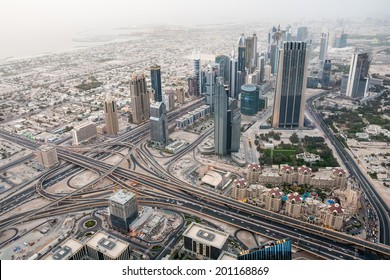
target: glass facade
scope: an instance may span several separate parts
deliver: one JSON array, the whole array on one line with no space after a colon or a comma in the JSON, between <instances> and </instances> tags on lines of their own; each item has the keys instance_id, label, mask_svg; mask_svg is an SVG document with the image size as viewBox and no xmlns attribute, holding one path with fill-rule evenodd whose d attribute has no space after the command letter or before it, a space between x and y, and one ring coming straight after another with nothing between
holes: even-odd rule
<instances>
[{"instance_id":1,"label":"glass facade","mask_svg":"<svg viewBox=\"0 0 390 280\"><path fill-rule=\"evenodd\" d=\"M244 251L238 258L238 260L292 260L292 255L291 248L292 248L290 239L283 239L285 240L272 241L269 243L248 251Z\"/></svg>"},{"instance_id":2,"label":"glass facade","mask_svg":"<svg viewBox=\"0 0 390 280\"><path fill-rule=\"evenodd\" d=\"M323 68L322 81L321 79L322 88L327 89L329 88L330 84L331 65L331 60L325 60Z\"/></svg>"},{"instance_id":3,"label":"glass facade","mask_svg":"<svg viewBox=\"0 0 390 280\"><path fill-rule=\"evenodd\" d=\"M283 69L277 73L282 75L281 79L280 102L279 108L274 108L279 110L279 115L278 126L281 128L300 127L301 110L305 110L301 106L303 95L306 88L305 72L306 72L306 42L286 42L283 47L283 57L278 58L283 61Z\"/></svg>"},{"instance_id":4,"label":"glass facade","mask_svg":"<svg viewBox=\"0 0 390 280\"><path fill-rule=\"evenodd\" d=\"M156 65L154 65L150 68L151 76L151 85L152 89L154 92L154 101L158 102L162 102L162 98L161 79L161 75L160 66Z\"/></svg>"},{"instance_id":5,"label":"glass facade","mask_svg":"<svg viewBox=\"0 0 390 280\"><path fill-rule=\"evenodd\" d=\"M254 85L250 84L246 84L241 87L241 114L251 116L251 115L255 115L259 110L259 88Z\"/></svg>"}]
</instances>

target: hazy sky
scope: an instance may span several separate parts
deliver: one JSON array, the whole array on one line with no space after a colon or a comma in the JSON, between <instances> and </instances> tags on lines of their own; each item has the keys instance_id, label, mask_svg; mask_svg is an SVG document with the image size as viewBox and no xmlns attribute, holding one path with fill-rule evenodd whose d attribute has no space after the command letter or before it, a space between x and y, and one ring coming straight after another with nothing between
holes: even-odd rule
<instances>
[{"instance_id":1,"label":"hazy sky","mask_svg":"<svg viewBox=\"0 0 390 280\"><path fill-rule=\"evenodd\" d=\"M45 43L49 45L74 36L78 32L96 28L135 25L150 23L177 24L198 24L216 22L237 22L273 20L276 22L281 20L302 21L306 19L315 19L345 17L390 16L390 0L252 0L133 0L0 0L0 59L3 53L8 53L18 44L26 44L40 41L45 38Z\"/></svg>"},{"instance_id":2,"label":"hazy sky","mask_svg":"<svg viewBox=\"0 0 390 280\"><path fill-rule=\"evenodd\" d=\"M264 18L270 19L274 17L279 20L286 17L294 20L329 17L361 17L390 14L390 0L384 0L257 0L143 0L4 0L0 0L0 31L7 30L16 31L20 29L27 29L31 30L38 29L48 30L59 27L74 28L78 29L106 25L112 25L154 23L191 23L209 21L220 21L218 22L245 20L249 18L255 21Z\"/></svg>"}]
</instances>

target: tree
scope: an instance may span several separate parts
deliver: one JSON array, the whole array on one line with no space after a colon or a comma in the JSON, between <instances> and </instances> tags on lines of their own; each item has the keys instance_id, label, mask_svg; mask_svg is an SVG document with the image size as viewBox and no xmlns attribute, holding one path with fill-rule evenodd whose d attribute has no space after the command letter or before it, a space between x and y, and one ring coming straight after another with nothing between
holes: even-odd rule
<instances>
[{"instance_id":1,"label":"tree","mask_svg":"<svg viewBox=\"0 0 390 280\"><path fill-rule=\"evenodd\" d=\"M290 137L289 140L290 138L290 142L294 144L299 143L299 138L297 134L297 133L294 132Z\"/></svg>"}]
</instances>

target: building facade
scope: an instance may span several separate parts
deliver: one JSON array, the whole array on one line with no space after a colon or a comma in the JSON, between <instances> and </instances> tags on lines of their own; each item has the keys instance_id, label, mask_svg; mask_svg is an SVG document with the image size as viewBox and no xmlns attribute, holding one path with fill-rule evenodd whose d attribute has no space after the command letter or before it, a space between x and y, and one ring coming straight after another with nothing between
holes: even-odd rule
<instances>
[{"instance_id":1,"label":"building facade","mask_svg":"<svg viewBox=\"0 0 390 280\"><path fill-rule=\"evenodd\" d=\"M293 128L297 127L302 128L304 125L304 119L305 99L307 76L307 69L306 42L287 42L283 44L283 48L279 50L279 54L278 73L277 77L272 122L272 127L277 128Z\"/></svg>"},{"instance_id":2,"label":"building facade","mask_svg":"<svg viewBox=\"0 0 390 280\"><path fill-rule=\"evenodd\" d=\"M331 69L331 60L327 60L327 58L324 62L322 75L321 84L322 88L325 89L329 89L330 85Z\"/></svg>"},{"instance_id":3,"label":"building facade","mask_svg":"<svg viewBox=\"0 0 390 280\"><path fill-rule=\"evenodd\" d=\"M165 104L161 102L153 102L150 108L150 114L151 136L152 145L163 146L168 143L169 138L168 125L168 121L166 113Z\"/></svg>"},{"instance_id":4,"label":"building facade","mask_svg":"<svg viewBox=\"0 0 390 280\"><path fill-rule=\"evenodd\" d=\"M130 92L131 100L132 120L134 124L139 124L149 119L150 115L149 113L150 103L150 98L147 89L146 84L145 77L142 73L142 75L133 75L130 82Z\"/></svg>"},{"instance_id":5,"label":"building facade","mask_svg":"<svg viewBox=\"0 0 390 280\"><path fill-rule=\"evenodd\" d=\"M198 259L210 259L217 260L221 253L225 250L227 246L227 242L229 235L225 233L212 228L201 224L197 224L193 222L187 228L183 233L184 245L184 249L189 253L194 256Z\"/></svg>"},{"instance_id":6,"label":"building facade","mask_svg":"<svg viewBox=\"0 0 390 280\"><path fill-rule=\"evenodd\" d=\"M158 102L162 102L162 94L161 75L161 71L160 66L156 65L152 65L150 68L151 82L152 92L154 97L154 101Z\"/></svg>"},{"instance_id":7,"label":"building facade","mask_svg":"<svg viewBox=\"0 0 390 280\"><path fill-rule=\"evenodd\" d=\"M46 145L42 145L44 146L40 146L37 150L37 158L40 163L46 167L44 168L50 168L57 164L59 162L58 159L56 148L57 147Z\"/></svg>"},{"instance_id":8,"label":"building facade","mask_svg":"<svg viewBox=\"0 0 390 280\"><path fill-rule=\"evenodd\" d=\"M368 73L371 61L369 52L365 52L357 51L352 56L347 86L346 95L348 97L360 99L365 97L368 89L369 79Z\"/></svg>"},{"instance_id":9,"label":"building facade","mask_svg":"<svg viewBox=\"0 0 390 280\"><path fill-rule=\"evenodd\" d=\"M259 110L259 88L256 86L252 84L246 84L241 87L241 109L240 107L241 114L251 116L256 114Z\"/></svg>"},{"instance_id":10,"label":"building facade","mask_svg":"<svg viewBox=\"0 0 390 280\"><path fill-rule=\"evenodd\" d=\"M88 121L74 127L71 131L73 141L73 145L78 145L82 142L90 139L96 136L97 134L97 129L96 124L90 121Z\"/></svg>"},{"instance_id":11,"label":"building facade","mask_svg":"<svg viewBox=\"0 0 390 280\"><path fill-rule=\"evenodd\" d=\"M113 228L119 231L124 233L128 233L130 224L137 218L138 214L138 206L137 201L136 194L131 192L127 192L120 190L110 197L110 202L109 206L111 223Z\"/></svg>"},{"instance_id":12,"label":"building facade","mask_svg":"<svg viewBox=\"0 0 390 280\"><path fill-rule=\"evenodd\" d=\"M111 135L116 134L119 132L119 128L118 117L115 99L114 99L110 93L107 93L104 103L104 111L105 129L106 133Z\"/></svg>"}]
</instances>

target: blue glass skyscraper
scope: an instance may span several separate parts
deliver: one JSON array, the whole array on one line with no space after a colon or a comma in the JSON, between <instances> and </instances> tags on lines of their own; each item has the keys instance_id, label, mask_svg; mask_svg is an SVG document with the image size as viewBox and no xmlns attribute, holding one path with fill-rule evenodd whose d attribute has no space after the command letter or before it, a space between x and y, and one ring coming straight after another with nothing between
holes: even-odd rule
<instances>
[{"instance_id":1,"label":"blue glass skyscraper","mask_svg":"<svg viewBox=\"0 0 390 280\"><path fill-rule=\"evenodd\" d=\"M239 39L238 44L238 59L237 57L238 66L237 70L243 72L245 71L245 65L246 59L245 61L246 44L246 40L244 34L242 33Z\"/></svg>"},{"instance_id":2,"label":"blue glass skyscraper","mask_svg":"<svg viewBox=\"0 0 390 280\"><path fill-rule=\"evenodd\" d=\"M150 67L151 77L151 85L154 97L154 101L158 102L162 102L162 96L161 79L161 75L160 66L156 65L154 65Z\"/></svg>"}]
</instances>

